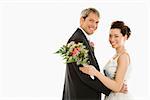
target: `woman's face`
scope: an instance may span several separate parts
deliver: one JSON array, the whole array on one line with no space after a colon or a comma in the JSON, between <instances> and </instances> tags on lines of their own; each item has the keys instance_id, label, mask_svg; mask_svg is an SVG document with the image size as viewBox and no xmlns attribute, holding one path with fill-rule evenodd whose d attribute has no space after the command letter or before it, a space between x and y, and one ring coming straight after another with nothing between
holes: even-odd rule
<instances>
[{"instance_id":1,"label":"woman's face","mask_svg":"<svg viewBox=\"0 0 150 100\"><path fill-rule=\"evenodd\" d=\"M116 28L112 29L110 29L109 40L109 41L113 48L120 48L118 47L124 46L124 43L127 38L126 34L124 37L122 34L120 29Z\"/></svg>"}]
</instances>

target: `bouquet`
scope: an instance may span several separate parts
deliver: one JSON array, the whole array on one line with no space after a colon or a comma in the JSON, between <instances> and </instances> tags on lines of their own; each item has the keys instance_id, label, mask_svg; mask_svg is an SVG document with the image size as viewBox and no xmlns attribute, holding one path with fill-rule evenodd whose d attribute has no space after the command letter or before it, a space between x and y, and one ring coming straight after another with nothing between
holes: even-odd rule
<instances>
[{"instance_id":1,"label":"bouquet","mask_svg":"<svg viewBox=\"0 0 150 100\"><path fill-rule=\"evenodd\" d=\"M80 43L74 43L76 42L72 41L66 45L64 45L57 51L56 52L56 53L61 55L66 62L64 63L69 63L76 62L77 65L80 65L89 64L88 53L90 51L85 48L87 47L83 45L83 43L78 42Z\"/></svg>"}]
</instances>

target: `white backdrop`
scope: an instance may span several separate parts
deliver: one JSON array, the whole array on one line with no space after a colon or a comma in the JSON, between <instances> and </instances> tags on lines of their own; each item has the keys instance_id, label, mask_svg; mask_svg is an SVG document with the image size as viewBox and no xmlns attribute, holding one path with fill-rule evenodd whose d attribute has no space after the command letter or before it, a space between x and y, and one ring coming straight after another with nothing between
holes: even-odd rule
<instances>
[{"instance_id":1,"label":"white backdrop","mask_svg":"<svg viewBox=\"0 0 150 100\"><path fill-rule=\"evenodd\" d=\"M79 25L79 20L80 12L85 8L89 7L93 7L99 10L101 15L100 21L98 29L92 37L92 39L95 43L96 47L95 51L96 55L98 61L102 71L103 67L107 61L111 58L114 53L114 51L111 47L108 41L109 30L111 22L117 20L122 20L131 28L132 34L128 41L126 42L126 46L131 56L132 62L132 70L131 77L128 84L129 91L133 94L136 100L147 100L149 91L148 90L148 7L147 3L141 0L135 1L130 2L130 1L119 2L119 1L114 2L107 0L102 2L98 1L94 1L92 2L84 0L85 1L67 1L51 2L47 0L43 1L38 0L26 1L22 0L21 2L17 0L13 2L8 0L0 2L0 57L0 100L61 100L64 82L65 70L65 65L62 59L59 55L55 55L54 52L61 46L66 43L69 38Z\"/></svg>"}]
</instances>

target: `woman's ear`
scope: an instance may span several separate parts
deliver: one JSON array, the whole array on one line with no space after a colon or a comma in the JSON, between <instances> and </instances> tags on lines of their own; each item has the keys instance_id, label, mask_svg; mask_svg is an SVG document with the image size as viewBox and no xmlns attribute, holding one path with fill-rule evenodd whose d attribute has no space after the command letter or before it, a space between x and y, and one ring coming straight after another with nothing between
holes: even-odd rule
<instances>
[{"instance_id":1,"label":"woman's ear","mask_svg":"<svg viewBox=\"0 0 150 100\"><path fill-rule=\"evenodd\" d=\"M126 38L123 39L128 40L128 36L127 35L123 36Z\"/></svg>"}]
</instances>

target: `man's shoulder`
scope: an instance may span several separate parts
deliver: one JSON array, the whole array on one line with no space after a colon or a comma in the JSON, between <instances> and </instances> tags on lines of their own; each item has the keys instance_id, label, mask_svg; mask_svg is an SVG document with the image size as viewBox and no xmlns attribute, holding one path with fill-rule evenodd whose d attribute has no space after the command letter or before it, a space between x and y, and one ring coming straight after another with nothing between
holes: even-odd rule
<instances>
[{"instance_id":1,"label":"man's shoulder","mask_svg":"<svg viewBox=\"0 0 150 100\"><path fill-rule=\"evenodd\" d=\"M83 31L79 28L78 27L74 33L75 34L82 35L83 32L81 32Z\"/></svg>"},{"instance_id":2,"label":"man's shoulder","mask_svg":"<svg viewBox=\"0 0 150 100\"><path fill-rule=\"evenodd\" d=\"M79 36L83 35L83 33L81 29L77 28L75 32L72 34L71 38L74 37L81 37Z\"/></svg>"},{"instance_id":3,"label":"man's shoulder","mask_svg":"<svg viewBox=\"0 0 150 100\"><path fill-rule=\"evenodd\" d=\"M70 36L72 37L70 37L68 42L75 41L82 41L80 40L84 39L84 35L81 29L77 28L75 32Z\"/></svg>"}]
</instances>

